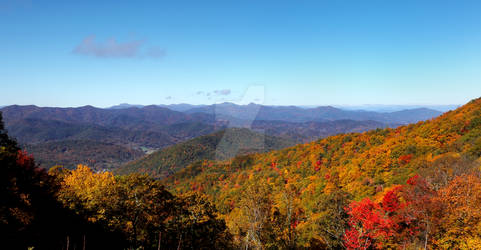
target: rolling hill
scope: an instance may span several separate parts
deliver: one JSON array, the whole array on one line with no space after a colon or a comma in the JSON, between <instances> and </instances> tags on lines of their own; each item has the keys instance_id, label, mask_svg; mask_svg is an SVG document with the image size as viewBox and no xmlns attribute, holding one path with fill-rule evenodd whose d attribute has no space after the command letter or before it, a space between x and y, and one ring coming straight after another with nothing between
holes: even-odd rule
<instances>
[{"instance_id":1,"label":"rolling hill","mask_svg":"<svg viewBox=\"0 0 481 250\"><path fill-rule=\"evenodd\" d=\"M263 135L244 128L230 128L212 134L203 136L165 148L122 166L116 172L120 174L125 174L134 172L147 173L156 178L164 178L171 175L194 162L202 160L226 160L234 157L237 155L241 155L249 153L266 152L277 149L279 149L294 145L293 141L275 137Z\"/></svg>"}]
</instances>

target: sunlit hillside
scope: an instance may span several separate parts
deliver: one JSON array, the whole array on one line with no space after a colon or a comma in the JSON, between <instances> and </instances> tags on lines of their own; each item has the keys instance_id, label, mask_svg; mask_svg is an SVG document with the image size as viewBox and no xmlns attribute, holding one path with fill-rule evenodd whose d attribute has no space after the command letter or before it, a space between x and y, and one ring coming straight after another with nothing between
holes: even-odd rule
<instances>
[{"instance_id":1,"label":"sunlit hillside","mask_svg":"<svg viewBox=\"0 0 481 250\"><path fill-rule=\"evenodd\" d=\"M380 129L363 133L344 134L270 153L238 157L226 162L215 162L207 161L193 165L170 177L166 185L175 193L182 193L194 191L207 194L222 214L233 233L242 241L245 234L251 233L252 217L245 203L252 199L252 195L261 193L259 206L264 206L266 219L263 223L267 226L275 217L276 212L282 219L282 224L288 219L290 225L284 225L277 236L288 242L295 241L297 246L311 246L311 244L335 244L342 246L343 229L332 233L330 230L342 225L347 217L332 218L333 213L344 214L343 209L352 201L359 201L368 196L374 201L380 201L386 193L404 185L409 178L418 175L425 179L434 192L449 187L451 181L460 175L469 174L471 170L479 170L478 158L481 154L481 99L477 99L456 110L447 113L436 119L393 129ZM475 234L466 235L446 245L435 245L450 235L431 235L429 242L435 246L459 246L454 242L479 239ZM481 197L474 197L478 202ZM342 202L336 205L331 202Z\"/></svg>"}]
</instances>

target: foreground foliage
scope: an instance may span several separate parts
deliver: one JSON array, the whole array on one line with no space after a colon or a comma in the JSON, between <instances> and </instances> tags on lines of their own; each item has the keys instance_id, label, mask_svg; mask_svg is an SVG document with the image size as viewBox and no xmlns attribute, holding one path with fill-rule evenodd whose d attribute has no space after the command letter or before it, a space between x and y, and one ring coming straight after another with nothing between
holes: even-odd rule
<instances>
[{"instance_id":1,"label":"foreground foliage","mask_svg":"<svg viewBox=\"0 0 481 250\"><path fill-rule=\"evenodd\" d=\"M215 208L203 197L195 193L175 196L164 189L160 182L145 175L133 174L126 176L117 177L108 172L94 172L88 167L80 165L74 170L69 170L62 167L54 167L48 172L36 166L33 158L19 149L15 141L10 139L3 129L0 116L0 183L2 187L0 195L0 240L4 249L26 249L30 247L37 249L161 249L197 248L205 249L230 247L230 237L226 230L225 222L218 218Z\"/></svg>"}]
</instances>

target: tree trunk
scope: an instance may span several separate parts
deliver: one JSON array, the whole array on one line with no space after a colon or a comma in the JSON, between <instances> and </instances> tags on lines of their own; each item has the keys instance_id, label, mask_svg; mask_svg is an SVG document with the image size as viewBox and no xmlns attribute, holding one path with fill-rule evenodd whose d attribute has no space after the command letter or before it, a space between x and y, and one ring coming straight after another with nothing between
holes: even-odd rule
<instances>
[{"instance_id":1,"label":"tree trunk","mask_svg":"<svg viewBox=\"0 0 481 250\"><path fill-rule=\"evenodd\" d=\"M158 246L158 250L162 249L161 248L161 231L159 231Z\"/></svg>"},{"instance_id":2,"label":"tree trunk","mask_svg":"<svg viewBox=\"0 0 481 250\"><path fill-rule=\"evenodd\" d=\"M182 235L181 233L178 245L177 250L180 250L181 249Z\"/></svg>"}]
</instances>

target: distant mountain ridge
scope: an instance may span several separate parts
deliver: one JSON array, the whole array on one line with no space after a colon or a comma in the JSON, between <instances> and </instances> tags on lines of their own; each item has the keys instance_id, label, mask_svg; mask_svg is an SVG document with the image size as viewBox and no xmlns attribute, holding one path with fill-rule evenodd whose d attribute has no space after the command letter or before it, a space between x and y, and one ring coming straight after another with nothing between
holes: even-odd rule
<instances>
[{"instance_id":1,"label":"distant mountain ridge","mask_svg":"<svg viewBox=\"0 0 481 250\"><path fill-rule=\"evenodd\" d=\"M405 110L422 108L426 108L442 112L445 112L456 109L462 105L454 105L456 104L448 105L390 105L370 104L364 105L336 105L335 107L346 110L361 110L379 112L393 112Z\"/></svg>"},{"instance_id":2,"label":"distant mountain ridge","mask_svg":"<svg viewBox=\"0 0 481 250\"><path fill-rule=\"evenodd\" d=\"M412 110L417 109L424 108L440 112L445 112L456 109L462 105L457 104L445 105L435 105L431 104L421 105L397 105L375 104L366 104L364 105L332 105L332 107L347 111L365 111L381 113L388 113L406 110ZM159 104L154 106L157 106L167 108L175 111L184 112L196 108L201 108L206 107L212 105L207 105L201 104L199 105L183 103L178 104ZM132 104L124 103L120 103L122 104L112 106L107 109L118 109L135 107L140 108L144 107L145 105ZM295 107L306 109L311 109L321 107L325 107L327 106L311 105L296 105ZM289 106L275 105L264 105L271 107L287 107Z\"/></svg>"},{"instance_id":3,"label":"distant mountain ridge","mask_svg":"<svg viewBox=\"0 0 481 250\"><path fill-rule=\"evenodd\" d=\"M442 112L425 108L419 108L415 109L384 113L378 112L357 110L357 111L344 110L330 106L324 106L312 108L304 108L293 106L265 106L256 104L238 105L231 103L223 103L194 108L184 112L189 114L196 113L204 113L219 117L226 116L241 119L251 119L255 116L255 120L273 120L293 122L305 122L314 121L318 122L340 120L352 120L361 121L370 120L385 123L405 124L418 122L436 117L442 114Z\"/></svg>"},{"instance_id":4,"label":"distant mountain ridge","mask_svg":"<svg viewBox=\"0 0 481 250\"><path fill-rule=\"evenodd\" d=\"M208 105L174 104L166 105L151 105L189 114L195 114L199 113L211 115L217 119L232 120L238 119L251 121L256 120L271 120L293 122L311 122L309 121L321 122L339 120L349 120L364 121L368 120L391 124L403 124L414 123L430 119L441 115L443 112L429 108L418 106L413 106L409 109L398 110L399 107L393 111L380 112L363 110L358 110L338 108L331 106L305 107L293 106L270 106L251 103L246 105L240 105L228 102L218 104ZM111 107L111 109L125 109L135 107L142 108L147 106L140 105L121 104L116 106ZM444 109L454 108L454 105L447 105Z\"/></svg>"},{"instance_id":5,"label":"distant mountain ridge","mask_svg":"<svg viewBox=\"0 0 481 250\"><path fill-rule=\"evenodd\" d=\"M166 125L190 121L213 121L212 117L206 114L199 114L191 115L152 105L139 108L111 109L104 109L91 106L86 106L75 108L38 107L32 105L26 106L12 105L1 109L4 114L7 124L9 121L30 118L34 118L48 120L54 120L68 122L74 122L87 123L105 126L128 126L139 125L139 122L146 122L158 125Z\"/></svg>"},{"instance_id":6,"label":"distant mountain ridge","mask_svg":"<svg viewBox=\"0 0 481 250\"><path fill-rule=\"evenodd\" d=\"M172 104L168 105L164 104L152 105L154 106L166 108L170 109L170 110L182 112L195 108L207 106L208 105L195 105L183 103L179 103L181 104ZM112 106L106 109L118 109L137 108L142 108L146 106L147 105L132 104L124 103L120 103L122 104Z\"/></svg>"}]
</instances>

